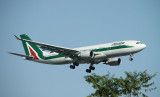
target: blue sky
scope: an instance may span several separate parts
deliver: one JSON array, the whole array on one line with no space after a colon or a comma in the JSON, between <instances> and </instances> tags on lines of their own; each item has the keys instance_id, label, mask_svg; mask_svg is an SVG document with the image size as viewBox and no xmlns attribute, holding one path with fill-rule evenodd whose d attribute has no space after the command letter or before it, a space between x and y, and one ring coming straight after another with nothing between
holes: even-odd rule
<instances>
[{"instance_id":1,"label":"blue sky","mask_svg":"<svg viewBox=\"0 0 160 97\"><path fill-rule=\"evenodd\" d=\"M80 1L72 0L25 0L0 0L0 33L1 33L0 37L1 51L0 56L1 60L0 71L0 97L84 97L95 91L90 84L87 83L83 77L89 74L84 71L88 68L89 64L83 64L78 67L74 70L70 70L69 65L71 64L59 66L42 64L24 60L19 57L7 54L8 51L24 54L24 51L21 42L17 40L13 37L14 34L19 35L24 33L29 35L33 40L45 43L66 47L72 48L105 43L124 40L139 40L146 44L147 48L141 52L134 55L134 61L132 62L129 61L129 56L121 57L122 61L121 65L117 67L111 67L107 65L101 64L95 65L96 69L93 73L104 75L109 72L116 75L116 77L123 76L125 71L131 72L136 71L141 71L148 70L148 73L152 74L156 72L159 74L152 80L158 88L157 90L146 93L151 97L158 97L160 94L160 85L159 83L160 79L159 68L160 70L160 65L159 61L160 55L159 51L160 47L159 39L160 33L160 1L158 0L88 0L78 0Z\"/></svg>"}]
</instances>

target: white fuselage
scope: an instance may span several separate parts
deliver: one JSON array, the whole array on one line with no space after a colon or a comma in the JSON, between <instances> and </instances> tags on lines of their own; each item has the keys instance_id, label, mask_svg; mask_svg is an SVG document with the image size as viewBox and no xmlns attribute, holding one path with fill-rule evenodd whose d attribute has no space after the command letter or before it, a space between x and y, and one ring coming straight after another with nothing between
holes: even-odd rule
<instances>
[{"instance_id":1,"label":"white fuselage","mask_svg":"<svg viewBox=\"0 0 160 97\"><path fill-rule=\"evenodd\" d=\"M129 40L131 41L123 41L111 43L102 44L90 46L82 47L73 49L75 50L82 51L93 51L95 55L94 58L85 60L79 60L79 63L88 63L92 62L97 63L101 62L106 59L115 57L124 56L136 53L144 49L146 46L147 45L143 44L139 41ZM72 63L75 61L72 58L68 57L64 57L66 56L62 57L59 57L46 60L40 59L41 60L36 60L36 62L44 63L48 64L52 64L57 65L62 64L60 65ZM48 56L56 56L60 54L54 52L52 52L54 53L43 52L43 55L47 57Z\"/></svg>"}]
</instances>

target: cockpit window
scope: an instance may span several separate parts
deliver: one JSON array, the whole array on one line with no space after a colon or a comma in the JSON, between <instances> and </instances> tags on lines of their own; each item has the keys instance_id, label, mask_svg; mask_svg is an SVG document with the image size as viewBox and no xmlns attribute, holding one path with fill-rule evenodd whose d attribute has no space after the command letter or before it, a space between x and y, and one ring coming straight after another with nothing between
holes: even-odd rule
<instances>
[{"instance_id":1,"label":"cockpit window","mask_svg":"<svg viewBox=\"0 0 160 97\"><path fill-rule=\"evenodd\" d=\"M137 42L136 44L143 44L141 42Z\"/></svg>"}]
</instances>

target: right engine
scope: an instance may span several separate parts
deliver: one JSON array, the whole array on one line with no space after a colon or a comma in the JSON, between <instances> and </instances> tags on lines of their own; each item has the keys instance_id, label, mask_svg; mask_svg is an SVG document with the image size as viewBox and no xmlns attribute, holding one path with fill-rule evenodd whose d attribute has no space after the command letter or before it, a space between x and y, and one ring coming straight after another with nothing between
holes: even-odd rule
<instances>
[{"instance_id":1,"label":"right engine","mask_svg":"<svg viewBox=\"0 0 160 97\"><path fill-rule=\"evenodd\" d=\"M108 60L103 64L109 64L111 66L116 66L120 65L121 61L121 59L119 58L108 58Z\"/></svg>"}]
</instances>

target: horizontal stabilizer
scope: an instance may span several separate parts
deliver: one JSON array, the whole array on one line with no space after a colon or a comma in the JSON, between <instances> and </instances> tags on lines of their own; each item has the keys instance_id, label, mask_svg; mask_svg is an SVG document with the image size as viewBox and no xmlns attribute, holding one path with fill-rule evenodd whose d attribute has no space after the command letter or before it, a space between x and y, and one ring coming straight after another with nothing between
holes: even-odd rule
<instances>
[{"instance_id":1,"label":"horizontal stabilizer","mask_svg":"<svg viewBox=\"0 0 160 97\"><path fill-rule=\"evenodd\" d=\"M23 57L29 60L30 59L34 59L34 56L29 56L16 53L8 52L10 54L18 56Z\"/></svg>"},{"instance_id":2,"label":"horizontal stabilizer","mask_svg":"<svg viewBox=\"0 0 160 97\"><path fill-rule=\"evenodd\" d=\"M21 40L21 38L15 35L13 35L17 38L15 39Z\"/></svg>"}]
</instances>

